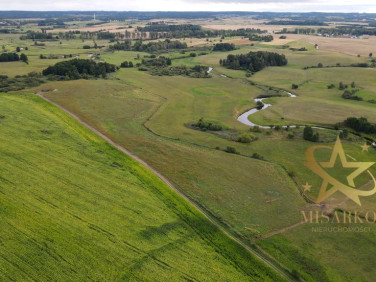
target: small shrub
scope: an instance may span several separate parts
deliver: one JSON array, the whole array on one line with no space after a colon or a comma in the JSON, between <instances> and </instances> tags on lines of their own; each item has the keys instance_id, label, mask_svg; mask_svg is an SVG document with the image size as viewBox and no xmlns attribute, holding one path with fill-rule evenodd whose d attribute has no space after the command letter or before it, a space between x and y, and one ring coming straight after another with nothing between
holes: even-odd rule
<instances>
[{"instance_id":1,"label":"small shrub","mask_svg":"<svg viewBox=\"0 0 376 282\"><path fill-rule=\"evenodd\" d=\"M236 142L245 143L249 143L255 140L257 138L253 135L248 133L243 133L243 134L239 136L236 138Z\"/></svg>"},{"instance_id":2,"label":"small shrub","mask_svg":"<svg viewBox=\"0 0 376 282\"><path fill-rule=\"evenodd\" d=\"M194 124L193 125L193 126L201 129L202 130L220 131L223 129L223 126L219 124L214 122L206 121L202 118L200 118L198 122Z\"/></svg>"},{"instance_id":3,"label":"small shrub","mask_svg":"<svg viewBox=\"0 0 376 282\"><path fill-rule=\"evenodd\" d=\"M233 154L239 154L239 153L234 147L228 146L227 146L225 150L225 152Z\"/></svg>"}]
</instances>

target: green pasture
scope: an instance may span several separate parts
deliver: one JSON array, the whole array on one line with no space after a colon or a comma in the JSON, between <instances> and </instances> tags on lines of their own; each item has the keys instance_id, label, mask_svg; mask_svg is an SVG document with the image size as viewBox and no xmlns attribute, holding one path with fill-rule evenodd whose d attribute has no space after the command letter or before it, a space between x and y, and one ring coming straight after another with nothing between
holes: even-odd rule
<instances>
[{"instance_id":1,"label":"green pasture","mask_svg":"<svg viewBox=\"0 0 376 282\"><path fill-rule=\"evenodd\" d=\"M108 281L123 280L214 280L219 276L226 280L273 280L278 279L273 272L222 233L192 207L149 171L102 140L65 113L53 106L30 94L0 94L0 101L0 136L1 142L0 215L2 226L0 233L0 276L2 280L104 280Z\"/></svg>"}]
</instances>

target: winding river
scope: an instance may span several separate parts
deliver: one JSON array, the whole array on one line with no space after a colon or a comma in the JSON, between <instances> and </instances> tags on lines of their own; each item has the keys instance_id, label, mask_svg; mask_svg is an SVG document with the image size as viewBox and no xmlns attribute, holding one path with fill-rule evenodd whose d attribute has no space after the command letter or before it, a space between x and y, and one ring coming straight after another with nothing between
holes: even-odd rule
<instances>
[{"instance_id":1,"label":"winding river","mask_svg":"<svg viewBox=\"0 0 376 282\"><path fill-rule=\"evenodd\" d=\"M245 112L238 117L237 120L242 123L248 126L253 126L251 127L258 126L259 128L266 129L270 129L274 127L272 126L266 126L258 125L252 122L248 119L249 116L259 111L264 110L272 106L271 104L265 104L264 102L264 106L259 110L257 108L253 108L250 110ZM287 91L283 91L286 93L292 98L296 98L297 96ZM269 99L267 98L256 98L253 100L257 103L258 101L263 102L264 99ZM280 127L284 128L288 128L287 127L291 128L295 128L298 126L294 125L291 125L287 126L285 125ZM312 126L312 128L319 129L326 129L322 127ZM372 146L376 148L376 142L372 142Z\"/></svg>"},{"instance_id":2,"label":"winding river","mask_svg":"<svg viewBox=\"0 0 376 282\"><path fill-rule=\"evenodd\" d=\"M264 105L260 110L256 108L250 109L252 110L247 111L239 116L237 120L242 123L246 125L254 127L255 126L266 129L270 129L272 127L270 126L266 126L258 125L252 122L248 119L249 116L259 111L264 110L272 106L273 105L269 104L264 103ZM261 102L263 102L264 99L269 99L267 98L255 98L254 100L256 103L260 101ZM294 98L297 96L287 91L283 91L289 95L289 97ZM295 125L291 125L293 126L289 126L291 128L296 127ZM286 128L287 126L282 126L282 128Z\"/></svg>"}]
</instances>

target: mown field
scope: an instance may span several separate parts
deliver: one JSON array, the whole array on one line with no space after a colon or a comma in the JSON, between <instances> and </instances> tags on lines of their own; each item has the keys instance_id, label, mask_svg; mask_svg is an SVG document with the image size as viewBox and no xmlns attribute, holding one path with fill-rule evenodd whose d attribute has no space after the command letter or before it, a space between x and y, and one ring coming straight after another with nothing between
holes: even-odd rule
<instances>
[{"instance_id":1,"label":"mown field","mask_svg":"<svg viewBox=\"0 0 376 282\"><path fill-rule=\"evenodd\" d=\"M248 244L259 246L286 268L297 271L306 281L333 281L352 280L359 277L359 281L371 281L374 274L372 267L373 249L366 246L374 243L374 232L359 234L328 234L316 236L307 224L261 240L258 238L294 225L302 221L300 210L314 210L318 207L307 202L302 195L302 185L309 181L313 188L304 195L315 200L322 180L303 165L306 150L315 143L302 139L303 128L284 130L265 130L251 133L250 128L238 122L237 116L255 106L253 99L262 94L267 94L277 89L292 91L297 98L277 97L266 100L272 107L251 116L250 121L263 125L318 125L332 127L349 116L364 117L376 123L375 104L367 101L375 99L376 91L375 68L356 68L349 65L368 62L370 58L321 49L305 41L291 41L288 34L287 47L283 47L279 39L267 44L252 42L239 38L226 38L222 42L241 42L233 52L211 52L193 57L178 51L161 54L172 59L172 66L186 65L191 67L199 64L212 67L211 78L191 78L183 76L153 76L136 68L121 69L106 79L49 82L31 90L19 91L23 93L43 91L43 95L66 108L141 158L165 176L181 191L227 229ZM39 71L59 60L39 60L40 52L58 54L73 53L87 59L89 52L99 52L101 60L118 65L125 60L138 64L147 53L130 51L82 50L82 40L63 41L62 44L48 42L45 48L33 47L31 41L21 42L32 46L25 53L29 55L30 63L0 63L6 75L26 74L32 70ZM250 51L267 51L285 54L289 62L286 67L268 67L248 78L245 71L225 69L218 63L229 54L242 54ZM363 138L351 134L342 141L346 152L361 161L374 161L376 151L362 152ZM332 213L334 205L346 210L364 211L374 208L375 195L364 200L361 208L336 193L333 201L325 201L323 209ZM346 100L341 97L343 90L337 89L340 81L348 85L354 81L363 101ZM194 130L191 125L201 118L220 123L225 129L218 132ZM314 130L320 133L320 144L332 146L339 132L335 130ZM154 241L161 242L168 238L179 238L180 230L170 236L170 227L161 222L161 235ZM219 38L209 40L185 38L188 45L208 45L218 42ZM248 273L240 274L228 265L229 280L243 280ZM246 144L234 141L241 134L252 135L257 140ZM361 186L368 187L370 179L363 175L356 182ZM200 261L190 273L204 273L200 266L207 262ZM112 175L127 166L117 166L118 160L114 166L109 165ZM163 255L169 265L178 252ZM103 178L102 187L106 187L107 171L98 169ZM230 154L224 151L230 145L240 154ZM7 46L14 47L20 45L16 37ZM153 221L160 210L153 210L149 215ZM291 51L289 47L296 48L306 47L307 51ZM176 269L186 272L185 263L179 264ZM202 252L200 244L198 240L193 251ZM333 174L340 177L343 172L337 167ZM359 240L352 247L349 242L357 236ZM323 68L302 69L317 65L323 63ZM163 208L166 218L172 216L167 208ZM321 152L318 157L325 161L326 152ZM291 84L298 84L298 89L291 90ZM333 83L336 88L328 89L328 85ZM345 245L348 249L349 257L345 254ZM112 192L108 192L105 197L112 197ZM125 206L135 200L136 194ZM216 265L213 269L219 269L221 264ZM141 206L146 202L136 201ZM347 271L338 271L340 266ZM85 157L92 156L85 151ZM375 174L376 168L370 170Z\"/></svg>"},{"instance_id":2,"label":"mown field","mask_svg":"<svg viewBox=\"0 0 376 282\"><path fill-rule=\"evenodd\" d=\"M322 227L322 228L335 226L341 228L345 227L350 228L355 224L323 224L307 224L263 240L256 243L275 258L281 261L290 268L296 270L302 278L306 281L373 281L375 274L374 261L371 254L375 252L375 235L374 223L357 224L365 228L369 228L370 231L365 233L341 232L314 232L311 228Z\"/></svg>"},{"instance_id":3,"label":"mown field","mask_svg":"<svg viewBox=\"0 0 376 282\"><path fill-rule=\"evenodd\" d=\"M0 215L2 226L0 233L0 280L104 280L108 281L123 280L214 280L220 277L226 280L277 280L276 276L260 262L214 227L190 205L181 198L149 171L102 140L65 113L36 96L29 94L0 94L0 133L1 144Z\"/></svg>"}]
</instances>

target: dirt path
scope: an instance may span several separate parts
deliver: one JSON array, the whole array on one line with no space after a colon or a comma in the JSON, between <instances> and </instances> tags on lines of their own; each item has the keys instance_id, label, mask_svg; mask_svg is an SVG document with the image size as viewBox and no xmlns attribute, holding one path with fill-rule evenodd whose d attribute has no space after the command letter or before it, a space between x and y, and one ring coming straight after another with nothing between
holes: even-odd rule
<instances>
[{"instance_id":1,"label":"dirt path","mask_svg":"<svg viewBox=\"0 0 376 282\"><path fill-rule=\"evenodd\" d=\"M230 238L242 246L259 259L279 274L283 278L289 281L293 281L287 275L274 264L262 256L257 252L234 236L230 233L217 222L206 214L206 212L195 203L190 200L187 196L180 191L165 177L147 163L122 146L116 143L108 137L93 127L88 124L75 114L66 109L60 105L43 96L39 91L36 95L40 97L44 100L52 104L65 112L71 116L97 135L127 155L141 164L152 172L157 176L180 196L190 203L194 207L203 215L213 224Z\"/></svg>"},{"instance_id":2,"label":"dirt path","mask_svg":"<svg viewBox=\"0 0 376 282\"><path fill-rule=\"evenodd\" d=\"M290 226L285 227L279 230L274 231L267 234L261 236L256 239L252 240L255 241L268 238L275 235L284 233L285 232L291 229L293 229L301 225L306 224L306 222L304 221L300 221L302 222L299 222Z\"/></svg>"}]
</instances>

